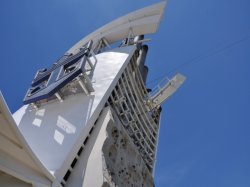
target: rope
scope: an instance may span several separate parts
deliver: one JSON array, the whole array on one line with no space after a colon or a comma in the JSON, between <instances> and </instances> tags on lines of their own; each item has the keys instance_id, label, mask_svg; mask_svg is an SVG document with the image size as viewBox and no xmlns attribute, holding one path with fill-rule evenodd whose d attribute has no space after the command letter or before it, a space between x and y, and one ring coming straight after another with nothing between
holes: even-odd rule
<instances>
[{"instance_id":1,"label":"rope","mask_svg":"<svg viewBox=\"0 0 250 187\"><path fill-rule=\"evenodd\" d=\"M249 39L250 37L250 35L248 35L238 40L232 42L222 47L213 49L209 52L206 54L201 54L197 56L186 62L182 63L176 67L166 73L166 74L162 75L161 75L154 79L148 82L147 81L147 85L150 85L166 76L166 75L167 74L174 73L178 70L185 67L189 66L195 63L197 63L205 59L215 55L233 47Z\"/></svg>"}]
</instances>

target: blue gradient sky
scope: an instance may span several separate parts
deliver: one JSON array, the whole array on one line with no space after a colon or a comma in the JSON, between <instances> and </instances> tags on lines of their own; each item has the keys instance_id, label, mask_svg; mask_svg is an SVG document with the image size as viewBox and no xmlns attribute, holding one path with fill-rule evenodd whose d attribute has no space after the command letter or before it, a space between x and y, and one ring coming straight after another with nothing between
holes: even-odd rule
<instances>
[{"instance_id":1,"label":"blue gradient sky","mask_svg":"<svg viewBox=\"0 0 250 187\"><path fill-rule=\"evenodd\" d=\"M159 30L155 35L147 36L153 40L149 43L149 52L146 63L149 67L148 87L154 87L165 75L170 77L177 71L187 76L187 80L180 90L163 105L162 121L155 179L156 187L250 187L250 52L250 0L169 0L165 15ZM45 0L41 1L27 0L1 0L0 5L0 66L0 88L12 112L18 109L22 104L22 100L37 69L44 67L48 67L76 42L86 35L103 25L116 18L139 8L159 2L155 0L131 0L127 1L121 0L90 1L78 0Z\"/></svg>"}]
</instances>

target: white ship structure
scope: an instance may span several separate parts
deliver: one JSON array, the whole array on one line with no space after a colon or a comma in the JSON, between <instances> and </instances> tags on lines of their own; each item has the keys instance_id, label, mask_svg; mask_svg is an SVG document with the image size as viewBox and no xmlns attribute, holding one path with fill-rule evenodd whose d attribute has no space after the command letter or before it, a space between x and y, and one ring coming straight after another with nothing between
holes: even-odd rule
<instances>
[{"instance_id":1,"label":"white ship structure","mask_svg":"<svg viewBox=\"0 0 250 187\"><path fill-rule=\"evenodd\" d=\"M138 10L120 18L104 26L82 39L70 49L48 69L39 69L24 98L24 105L12 115L9 110L1 93L0 96L0 187L7 187L111 187L142 186L149 187L154 186L153 178L156 158L161 108L161 104L171 96L185 80L184 76L178 74L154 91L150 91L145 85L148 69L144 64L148 48L144 43L150 40L143 37L156 32L164 13L166 2L164 1L157 4Z\"/></svg>"}]
</instances>

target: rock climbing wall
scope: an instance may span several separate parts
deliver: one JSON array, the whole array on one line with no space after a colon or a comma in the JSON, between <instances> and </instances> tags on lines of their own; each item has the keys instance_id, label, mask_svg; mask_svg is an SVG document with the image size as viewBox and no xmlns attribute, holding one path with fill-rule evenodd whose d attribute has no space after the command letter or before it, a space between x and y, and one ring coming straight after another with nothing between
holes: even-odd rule
<instances>
[{"instance_id":1,"label":"rock climbing wall","mask_svg":"<svg viewBox=\"0 0 250 187\"><path fill-rule=\"evenodd\" d=\"M81 154L78 155L78 160L75 164L67 181L65 187L77 186L88 187L138 187L153 187L153 177L141 156L138 149L134 144L131 138L127 133L127 130L124 128L117 115L111 107L105 107L101 113L88 137L88 141L85 141L84 146L81 150Z\"/></svg>"},{"instance_id":2,"label":"rock climbing wall","mask_svg":"<svg viewBox=\"0 0 250 187\"><path fill-rule=\"evenodd\" d=\"M112 186L122 186L120 187L129 186L138 187L144 186L149 187L153 186L153 178L142 158L127 132L117 117L113 113L114 123L109 123L106 130L107 132L107 138L105 141L102 149L104 158L103 163L106 167L104 167L104 174L108 180L107 182Z\"/></svg>"}]
</instances>

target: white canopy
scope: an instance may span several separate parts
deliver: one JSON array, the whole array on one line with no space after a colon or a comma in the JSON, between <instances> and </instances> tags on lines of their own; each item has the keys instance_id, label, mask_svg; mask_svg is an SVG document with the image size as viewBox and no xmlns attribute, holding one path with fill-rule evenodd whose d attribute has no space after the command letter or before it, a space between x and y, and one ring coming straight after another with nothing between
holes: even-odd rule
<instances>
[{"instance_id":1,"label":"white canopy","mask_svg":"<svg viewBox=\"0 0 250 187\"><path fill-rule=\"evenodd\" d=\"M98 41L103 38L105 38L108 43L110 44L128 37L131 31L134 36L155 33L157 30L163 15L166 4L166 1L162 1L164 2L161 2L133 12L119 18L107 24L93 32L87 36L85 37L77 43L70 49L67 51L70 53L75 53L75 51L88 42L88 41L93 40L94 43Z\"/></svg>"},{"instance_id":2,"label":"white canopy","mask_svg":"<svg viewBox=\"0 0 250 187\"><path fill-rule=\"evenodd\" d=\"M15 122L7 106L0 91L0 171L4 171L3 172L26 183L33 184L49 186L53 183L54 178L48 171L41 163L33 153L23 137L15 123ZM1 185L1 181L0 179L0 187ZM0 178L1 179L2 174Z\"/></svg>"}]
</instances>

